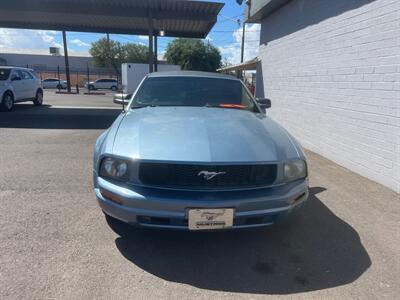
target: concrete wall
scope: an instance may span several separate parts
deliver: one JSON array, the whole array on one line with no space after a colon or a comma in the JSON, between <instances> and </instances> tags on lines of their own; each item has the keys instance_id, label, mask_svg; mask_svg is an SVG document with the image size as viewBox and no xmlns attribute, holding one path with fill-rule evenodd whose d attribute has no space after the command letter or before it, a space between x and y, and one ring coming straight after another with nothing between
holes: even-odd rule
<instances>
[{"instance_id":1,"label":"concrete wall","mask_svg":"<svg viewBox=\"0 0 400 300\"><path fill-rule=\"evenodd\" d=\"M273 105L269 115L287 128L305 147L322 155L360 174L400 192L400 0L293 0L262 21L260 53L261 63L257 77L258 95L271 98Z\"/></svg>"}]
</instances>

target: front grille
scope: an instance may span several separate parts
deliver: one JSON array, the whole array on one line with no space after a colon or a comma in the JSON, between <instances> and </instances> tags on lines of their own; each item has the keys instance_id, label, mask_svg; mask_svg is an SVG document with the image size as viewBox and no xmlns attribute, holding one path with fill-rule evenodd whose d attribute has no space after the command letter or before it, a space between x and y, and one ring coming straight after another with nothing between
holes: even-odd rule
<instances>
[{"instance_id":1,"label":"front grille","mask_svg":"<svg viewBox=\"0 0 400 300\"><path fill-rule=\"evenodd\" d=\"M143 216L137 216L137 221L140 225L145 226L170 226L178 228L188 228L188 219L184 218L155 217ZM276 222L277 215L268 215L264 216L253 217L255 216L234 218L233 222L233 226L236 227L256 226L257 225L261 226L270 225Z\"/></svg>"},{"instance_id":2,"label":"front grille","mask_svg":"<svg viewBox=\"0 0 400 300\"><path fill-rule=\"evenodd\" d=\"M271 185L275 181L277 172L277 165L273 164L245 165L201 165L181 164L159 163L152 163L142 162L139 168L139 179L144 185L168 188L197 189L237 189L261 187ZM208 180L204 177L208 175L212 177L214 171L220 174Z\"/></svg>"}]
</instances>

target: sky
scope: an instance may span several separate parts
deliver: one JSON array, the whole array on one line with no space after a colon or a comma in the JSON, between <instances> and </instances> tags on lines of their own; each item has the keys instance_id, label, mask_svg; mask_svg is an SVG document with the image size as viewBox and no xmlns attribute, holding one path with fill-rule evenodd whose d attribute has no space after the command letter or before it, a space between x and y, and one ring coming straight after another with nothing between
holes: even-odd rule
<instances>
[{"instance_id":1,"label":"sky","mask_svg":"<svg viewBox=\"0 0 400 300\"><path fill-rule=\"evenodd\" d=\"M237 20L242 20L243 13L245 5L240 6L233 0L215 0L226 4L218 16L218 21L208 36L207 39L211 44L219 48L224 61L231 63L240 63L240 50L242 35L242 25L237 22ZM48 54L48 47L52 46L62 48L62 36L61 32L44 30L32 30L10 29L0 28L0 52L37 53L44 54ZM75 32L67 32L68 46L71 55L82 55L87 56L91 43L105 36L105 34L99 34ZM245 60L249 60L257 56L258 51L260 27L258 24L246 24L245 47ZM148 41L148 36L120 35L111 34L110 38L124 43L133 42L147 45ZM165 52L166 45L173 39L165 37L159 37L158 42L160 60Z\"/></svg>"}]
</instances>

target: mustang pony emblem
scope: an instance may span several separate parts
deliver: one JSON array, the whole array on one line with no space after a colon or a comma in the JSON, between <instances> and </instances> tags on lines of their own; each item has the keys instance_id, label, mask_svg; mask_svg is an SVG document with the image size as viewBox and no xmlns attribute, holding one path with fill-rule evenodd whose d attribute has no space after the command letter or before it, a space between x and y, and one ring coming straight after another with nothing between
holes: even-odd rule
<instances>
[{"instance_id":1,"label":"mustang pony emblem","mask_svg":"<svg viewBox=\"0 0 400 300\"><path fill-rule=\"evenodd\" d=\"M203 212L201 216L206 218L209 221L213 221L218 217L224 214L225 213L217 213L205 212L204 214Z\"/></svg>"},{"instance_id":2,"label":"mustang pony emblem","mask_svg":"<svg viewBox=\"0 0 400 300\"><path fill-rule=\"evenodd\" d=\"M225 172L214 172L204 171L200 171L198 174L198 176L203 176L204 179L209 180L210 180L219 175L223 175L227 173Z\"/></svg>"}]
</instances>

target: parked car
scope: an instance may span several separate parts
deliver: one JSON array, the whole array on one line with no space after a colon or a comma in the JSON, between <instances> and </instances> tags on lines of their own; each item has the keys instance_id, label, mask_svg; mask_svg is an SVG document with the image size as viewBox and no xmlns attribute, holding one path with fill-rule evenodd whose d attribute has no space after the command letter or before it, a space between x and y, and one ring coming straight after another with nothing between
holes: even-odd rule
<instances>
[{"instance_id":1,"label":"parked car","mask_svg":"<svg viewBox=\"0 0 400 300\"><path fill-rule=\"evenodd\" d=\"M66 89L67 87L67 81L65 80L60 80L56 78L47 78L43 80L42 81L42 85L44 89Z\"/></svg>"},{"instance_id":2,"label":"parked car","mask_svg":"<svg viewBox=\"0 0 400 300\"><path fill-rule=\"evenodd\" d=\"M14 67L4 67L0 66L0 110L5 111L11 111L17 102L31 101L38 106L43 104L43 91L40 79L37 78L33 70L24 68Z\"/></svg>"},{"instance_id":3,"label":"parked car","mask_svg":"<svg viewBox=\"0 0 400 300\"><path fill-rule=\"evenodd\" d=\"M85 85L85 87L90 90L103 89L109 89L113 91L117 91L118 90L120 86L117 80L115 79L99 79L95 81L86 82Z\"/></svg>"},{"instance_id":4,"label":"parked car","mask_svg":"<svg viewBox=\"0 0 400 300\"><path fill-rule=\"evenodd\" d=\"M128 104L132 96L132 94L120 93L116 93L118 94L114 94L113 101L114 103L119 104Z\"/></svg>"},{"instance_id":5,"label":"parked car","mask_svg":"<svg viewBox=\"0 0 400 300\"><path fill-rule=\"evenodd\" d=\"M308 184L307 161L301 146L289 133L265 114L265 110L271 106L270 99L254 99L241 81L228 75L198 72L158 72L147 75L133 96L130 105L98 139L95 146L93 171L94 177L94 190L101 208L109 219L115 219L131 224L147 227L192 230L233 229L268 226L284 219L291 212L302 205L308 198Z\"/></svg>"}]
</instances>

